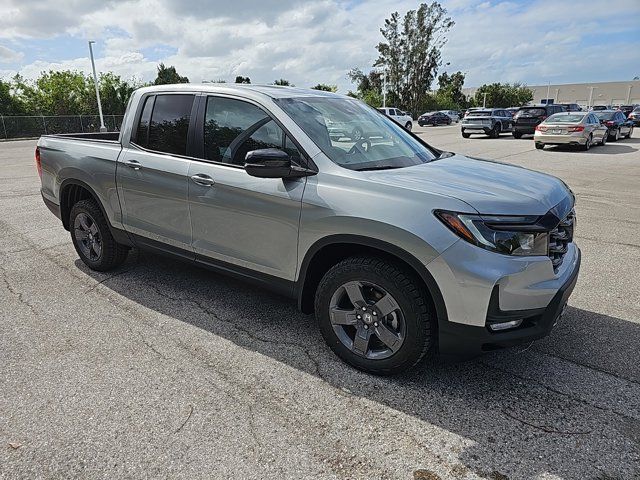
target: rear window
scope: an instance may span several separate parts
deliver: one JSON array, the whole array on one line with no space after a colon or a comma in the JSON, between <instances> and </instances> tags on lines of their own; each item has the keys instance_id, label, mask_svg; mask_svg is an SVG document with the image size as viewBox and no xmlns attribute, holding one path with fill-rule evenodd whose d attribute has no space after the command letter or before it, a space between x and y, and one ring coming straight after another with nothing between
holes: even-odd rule
<instances>
[{"instance_id":1,"label":"rear window","mask_svg":"<svg viewBox=\"0 0 640 480\"><path fill-rule=\"evenodd\" d=\"M468 116L491 116L493 112L489 111L473 111L469 113Z\"/></svg>"},{"instance_id":2,"label":"rear window","mask_svg":"<svg viewBox=\"0 0 640 480\"><path fill-rule=\"evenodd\" d=\"M568 114L558 113L560 114L555 114L547 118L544 123L550 123L561 124L568 123L566 124L575 123L580 123L583 119L585 115L583 114Z\"/></svg>"},{"instance_id":3,"label":"rear window","mask_svg":"<svg viewBox=\"0 0 640 480\"><path fill-rule=\"evenodd\" d=\"M615 112L595 112L595 115L601 120L611 120L614 116Z\"/></svg>"},{"instance_id":4,"label":"rear window","mask_svg":"<svg viewBox=\"0 0 640 480\"><path fill-rule=\"evenodd\" d=\"M536 117L545 116L547 111L543 108L522 108L516 113L516 117L520 118L521 117Z\"/></svg>"},{"instance_id":5,"label":"rear window","mask_svg":"<svg viewBox=\"0 0 640 480\"><path fill-rule=\"evenodd\" d=\"M186 155L187 138L192 107L194 101L195 95L167 94L165 95L157 95L153 109L149 126L148 141L147 148L157 151L180 155Z\"/></svg>"}]
</instances>

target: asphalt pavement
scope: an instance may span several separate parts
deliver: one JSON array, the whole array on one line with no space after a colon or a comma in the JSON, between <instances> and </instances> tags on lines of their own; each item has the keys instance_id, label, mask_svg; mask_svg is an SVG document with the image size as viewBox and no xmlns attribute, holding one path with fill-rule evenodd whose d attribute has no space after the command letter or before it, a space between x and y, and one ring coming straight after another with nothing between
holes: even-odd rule
<instances>
[{"instance_id":1,"label":"asphalt pavement","mask_svg":"<svg viewBox=\"0 0 640 480\"><path fill-rule=\"evenodd\" d=\"M583 152L554 148L537 151L530 138L461 138L458 126L417 128L418 133L438 148L523 166L560 176L577 193L577 241L583 252L582 272L564 318L547 339L459 364L446 364L433 358L413 372L385 379L358 372L338 360L323 342L312 316L302 315L283 298L196 267L142 252L133 253L124 266L110 273L91 272L78 260L68 233L42 203L33 158L35 141L0 142L0 469L0 478L56 478L413 479L640 479L640 151L640 136Z\"/></svg>"}]
</instances>

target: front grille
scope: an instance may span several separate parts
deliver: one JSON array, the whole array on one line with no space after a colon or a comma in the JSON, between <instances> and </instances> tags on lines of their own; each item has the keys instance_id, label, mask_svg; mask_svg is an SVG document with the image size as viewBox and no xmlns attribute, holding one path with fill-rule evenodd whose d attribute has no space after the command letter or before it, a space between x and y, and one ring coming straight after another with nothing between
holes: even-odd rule
<instances>
[{"instance_id":1,"label":"front grille","mask_svg":"<svg viewBox=\"0 0 640 480\"><path fill-rule=\"evenodd\" d=\"M557 227L550 231L549 236L549 256L552 261L554 270L556 273L563 261L564 257L568 250L568 244L572 242L573 238L575 221L575 211L571 210L567 216L559 223Z\"/></svg>"}]
</instances>

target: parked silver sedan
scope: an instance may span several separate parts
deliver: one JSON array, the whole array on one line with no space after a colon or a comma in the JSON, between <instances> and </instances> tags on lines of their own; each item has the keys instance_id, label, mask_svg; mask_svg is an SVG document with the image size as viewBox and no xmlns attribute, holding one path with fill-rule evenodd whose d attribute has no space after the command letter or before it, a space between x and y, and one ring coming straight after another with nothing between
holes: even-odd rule
<instances>
[{"instance_id":1,"label":"parked silver sedan","mask_svg":"<svg viewBox=\"0 0 640 480\"><path fill-rule=\"evenodd\" d=\"M545 145L573 145L578 146L585 150L589 150L591 146L598 144L603 145L607 142L608 128L602 124L596 115L590 112L561 112L550 116L536 127L534 135L535 147L538 149L543 149Z\"/></svg>"}]
</instances>

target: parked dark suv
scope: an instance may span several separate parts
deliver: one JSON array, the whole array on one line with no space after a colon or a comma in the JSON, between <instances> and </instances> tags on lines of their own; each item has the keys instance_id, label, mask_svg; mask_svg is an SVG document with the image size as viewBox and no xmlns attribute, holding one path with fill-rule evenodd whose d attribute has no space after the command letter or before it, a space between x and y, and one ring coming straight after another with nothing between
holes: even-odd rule
<instances>
[{"instance_id":1,"label":"parked dark suv","mask_svg":"<svg viewBox=\"0 0 640 480\"><path fill-rule=\"evenodd\" d=\"M538 125L549 116L566 110L564 106L557 104L550 104L548 105L526 106L520 108L514 117L513 136L518 139L527 134L534 134L536 126Z\"/></svg>"},{"instance_id":2,"label":"parked dark suv","mask_svg":"<svg viewBox=\"0 0 640 480\"><path fill-rule=\"evenodd\" d=\"M500 133L512 131L513 123L513 119L510 113L505 109L483 109L471 111L461 122L461 133L463 138L469 138L472 133L480 133L497 139Z\"/></svg>"}]
</instances>

